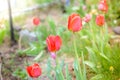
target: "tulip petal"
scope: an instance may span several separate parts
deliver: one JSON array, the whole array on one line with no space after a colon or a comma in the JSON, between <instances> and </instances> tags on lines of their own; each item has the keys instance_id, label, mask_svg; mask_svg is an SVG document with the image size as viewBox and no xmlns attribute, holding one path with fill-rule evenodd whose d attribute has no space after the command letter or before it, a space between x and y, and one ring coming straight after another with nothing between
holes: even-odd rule
<instances>
[{"instance_id":1,"label":"tulip petal","mask_svg":"<svg viewBox=\"0 0 120 80\"><path fill-rule=\"evenodd\" d=\"M33 76L34 77L36 78L40 76L41 74L41 70L39 66L33 66L31 73Z\"/></svg>"},{"instance_id":2,"label":"tulip petal","mask_svg":"<svg viewBox=\"0 0 120 80\"><path fill-rule=\"evenodd\" d=\"M71 23L71 18L72 20L71 16L69 16L68 21L68 28L71 32L72 28L70 25Z\"/></svg>"},{"instance_id":3,"label":"tulip petal","mask_svg":"<svg viewBox=\"0 0 120 80\"><path fill-rule=\"evenodd\" d=\"M59 50L61 46L62 42L61 38L58 36L56 36L55 39L55 44L56 50Z\"/></svg>"},{"instance_id":4,"label":"tulip petal","mask_svg":"<svg viewBox=\"0 0 120 80\"><path fill-rule=\"evenodd\" d=\"M79 16L79 14L74 14L76 13L72 14L73 15L69 16L68 21L68 28L71 32L73 28L72 27L71 25L70 27L72 19L77 16Z\"/></svg>"},{"instance_id":5,"label":"tulip petal","mask_svg":"<svg viewBox=\"0 0 120 80\"><path fill-rule=\"evenodd\" d=\"M40 24L40 19L38 17L34 17L33 20L33 24L37 26Z\"/></svg>"},{"instance_id":6,"label":"tulip petal","mask_svg":"<svg viewBox=\"0 0 120 80\"><path fill-rule=\"evenodd\" d=\"M70 27L71 25L72 28L73 32L76 32L82 29L82 19L78 16L76 16L72 19Z\"/></svg>"},{"instance_id":7,"label":"tulip petal","mask_svg":"<svg viewBox=\"0 0 120 80\"><path fill-rule=\"evenodd\" d=\"M31 78L32 77L34 76L31 74L32 66L28 66L27 68L27 72Z\"/></svg>"},{"instance_id":8,"label":"tulip petal","mask_svg":"<svg viewBox=\"0 0 120 80\"><path fill-rule=\"evenodd\" d=\"M103 26L105 22L104 16L100 15L99 14L96 18L96 24L99 26Z\"/></svg>"},{"instance_id":9,"label":"tulip petal","mask_svg":"<svg viewBox=\"0 0 120 80\"><path fill-rule=\"evenodd\" d=\"M51 44L49 38L49 36L46 40L47 45L49 52L51 49Z\"/></svg>"},{"instance_id":10,"label":"tulip petal","mask_svg":"<svg viewBox=\"0 0 120 80\"><path fill-rule=\"evenodd\" d=\"M108 5L106 0L101 0L98 6L98 9L104 12L107 12L108 10Z\"/></svg>"},{"instance_id":11,"label":"tulip petal","mask_svg":"<svg viewBox=\"0 0 120 80\"><path fill-rule=\"evenodd\" d=\"M34 78L38 78L42 73L41 68L40 69L39 64L36 63L32 65L27 67L26 69L30 77Z\"/></svg>"},{"instance_id":12,"label":"tulip petal","mask_svg":"<svg viewBox=\"0 0 120 80\"><path fill-rule=\"evenodd\" d=\"M48 36L46 40L47 46L48 46L48 50L51 52L55 52L55 51L59 50L62 43L62 42L59 36Z\"/></svg>"},{"instance_id":13,"label":"tulip petal","mask_svg":"<svg viewBox=\"0 0 120 80\"><path fill-rule=\"evenodd\" d=\"M71 15L71 18L73 18L77 16L79 16L79 14L75 14L75 13Z\"/></svg>"},{"instance_id":14,"label":"tulip petal","mask_svg":"<svg viewBox=\"0 0 120 80\"><path fill-rule=\"evenodd\" d=\"M55 46L54 42L55 44L55 36L52 36L52 35L48 37L46 41L47 43L48 49L50 52L54 52L56 50Z\"/></svg>"},{"instance_id":15,"label":"tulip petal","mask_svg":"<svg viewBox=\"0 0 120 80\"><path fill-rule=\"evenodd\" d=\"M38 66L39 68L39 64L36 63L35 62L33 66Z\"/></svg>"}]
</instances>

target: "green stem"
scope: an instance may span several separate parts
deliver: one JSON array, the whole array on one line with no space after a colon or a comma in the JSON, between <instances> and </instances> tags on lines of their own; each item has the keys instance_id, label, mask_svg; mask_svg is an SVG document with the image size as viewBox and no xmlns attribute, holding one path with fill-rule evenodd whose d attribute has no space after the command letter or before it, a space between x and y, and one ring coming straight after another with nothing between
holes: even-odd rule
<instances>
[{"instance_id":1,"label":"green stem","mask_svg":"<svg viewBox=\"0 0 120 80\"><path fill-rule=\"evenodd\" d=\"M80 76L82 80L83 80L83 77L81 69L79 62L79 58L77 50L76 42L75 37L75 33L73 33L74 39L73 41L75 53L77 61L78 67L78 71L80 72Z\"/></svg>"},{"instance_id":2,"label":"green stem","mask_svg":"<svg viewBox=\"0 0 120 80\"><path fill-rule=\"evenodd\" d=\"M72 35L74 36L74 40L73 41L75 53L77 60L79 59L77 50L75 37L75 33Z\"/></svg>"},{"instance_id":3,"label":"green stem","mask_svg":"<svg viewBox=\"0 0 120 80\"><path fill-rule=\"evenodd\" d=\"M89 28L91 32L90 36L92 44L92 46L94 49L98 49L97 44L96 46L97 42L96 44L96 37L95 39L96 35L94 33L98 32L97 31L95 28L97 27L95 26L90 25L95 23L92 23L94 22L90 23L89 24Z\"/></svg>"},{"instance_id":4,"label":"green stem","mask_svg":"<svg viewBox=\"0 0 120 80\"><path fill-rule=\"evenodd\" d=\"M58 69L60 69L59 62L58 63L58 58L56 56L56 69L58 66ZM61 73L62 80L64 80L64 76L63 75L62 70L60 70L60 75ZM57 56L56 52L55 53Z\"/></svg>"},{"instance_id":5,"label":"green stem","mask_svg":"<svg viewBox=\"0 0 120 80\"><path fill-rule=\"evenodd\" d=\"M105 24L105 28L104 26L105 32L105 40L109 41L108 40L109 36L108 31L108 27L106 23Z\"/></svg>"},{"instance_id":6,"label":"green stem","mask_svg":"<svg viewBox=\"0 0 120 80\"><path fill-rule=\"evenodd\" d=\"M82 51L81 57L82 55L82 59L83 71L83 79L86 80L87 80L86 77L86 69L84 61L84 56Z\"/></svg>"},{"instance_id":7,"label":"green stem","mask_svg":"<svg viewBox=\"0 0 120 80\"><path fill-rule=\"evenodd\" d=\"M102 26L100 32L100 39L101 37L100 45L99 45L101 49L100 48L101 51L99 52L103 53L104 43L104 26Z\"/></svg>"}]
</instances>

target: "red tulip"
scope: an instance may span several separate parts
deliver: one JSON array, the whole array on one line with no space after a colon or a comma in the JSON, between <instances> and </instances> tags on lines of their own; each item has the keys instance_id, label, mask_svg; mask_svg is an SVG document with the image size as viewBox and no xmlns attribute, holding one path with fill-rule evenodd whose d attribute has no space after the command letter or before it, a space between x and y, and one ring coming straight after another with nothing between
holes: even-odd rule
<instances>
[{"instance_id":1,"label":"red tulip","mask_svg":"<svg viewBox=\"0 0 120 80\"><path fill-rule=\"evenodd\" d=\"M55 36L51 35L52 36L48 36L46 40L47 46L48 46L48 50L51 52L55 52L59 50L61 46L62 42L61 38L59 36Z\"/></svg>"},{"instance_id":2,"label":"red tulip","mask_svg":"<svg viewBox=\"0 0 120 80\"><path fill-rule=\"evenodd\" d=\"M105 22L104 16L102 15L98 15L96 18L96 24L99 26L103 26Z\"/></svg>"},{"instance_id":3,"label":"red tulip","mask_svg":"<svg viewBox=\"0 0 120 80\"><path fill-rule=\"evenodd\" d=\"M104 12L107 12L108 10L108 5L106 1L107 0L101 0L98 6L98 9Z\"/></svg>"},{"instance_id":4,"label":"red tulip","mask_svg":"<svg viewBox=\"0 0 120 80\"><path fill-rule=\"evenodd\" d=\"M82 29L82 20L78 14L73 14L69 16L68 21L68 29L73 32L77 32Z\"/></svg>"},{"instance_id":5,"label":"red tulip","mask_svg":"<svg viewBox=\"0 0 120 80\"><path fill-rule=\"evenodd\" d=\"M91 20L91 16L92 15L88 14L83 18L83 21L88 22Z\"/></svg>"},{"instance_id":6,"label":"red tulip","mask_svg":"<svg viewBox=\"0 0 120 80\"><path fill-rule=\"evenodd\" d=\"M38 17L34 17L33 20L33 24L37 26L40 24L40 19Z\"/></svg>"},{"instance_id":7,"label":"red tulip","mask_svg":"<svg viewBox=\"0 0 120 80\"><path fill-rule=\"evenodd\" d=\"M32 65L27 67L26 69L28 74L29 74L30 77L34 78L38 78L42 73L41 69L39 65L39 64L36 63Z\"/></svg>"}]
</instances>

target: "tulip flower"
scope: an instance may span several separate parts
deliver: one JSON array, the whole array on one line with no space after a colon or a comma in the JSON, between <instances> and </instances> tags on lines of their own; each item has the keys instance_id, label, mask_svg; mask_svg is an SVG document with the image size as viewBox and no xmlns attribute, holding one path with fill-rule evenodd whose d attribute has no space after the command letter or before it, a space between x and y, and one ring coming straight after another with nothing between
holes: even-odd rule
<instances>
[{"instance_id":1,"label":"tulip flower","mask_svg":"<svg viewBox=\"0 0 120 80\"><path fill-rule=\"evenodd\" d=\"M101 0L98 6L98 9L104 12L107 12L108 10L108 5L106 1L107 0Z\"/></svg>"},{"instance_id":2,"label":"tulip flower","mask_svg":"<svg viewBox=\"0 0 120 80\"><path fill-rule=\"evenodd\" d=\"M96 24L99 26L103 26L105 22L104 16L102 15L97 15L96 20Z\"/></svg>"},{"instance_id":3,"label":"tulip flower","mask_svg":"<svg viewBox=\"0 0 120 80\"><path fill-rule=\"evenodd\" d=\"M88 23L91 19L92 16L89 14L88 14L83 18L83 22L84 21Z\"/></svg>"},{"instance_id":4,"label":"tulip flower","mask_svg":"<svg viewBox=\"0 0 120 80\"><path fill-rule=\"evenodd\" d=\"M42 73L41 69L39 65L39 64L36 63L32 65L27 67L26 69L28 74L29 74L30 77L34 78L38 78Z\"/></svg>"},{"instance_id":5,"label":"tulip flower","mask_svg":"<svg viewBox=\"0 0 120 80\"><path fill-rule=\"evenodd\" d=\"M59 50L61 46L62 42L61 38L59 37L61 36L55 36L51 35L47 37L46 41L48 49L50 52L55 52Z\"/></svg>"},{"instance_id":6,"label":"tulip flower","mask_svg":"<svg viewBox=\"0 0 120 80\"><path fill-rule=\"evenodd\" d=\"M69 16L68 21L68 30L72 31L73 32L77 32L82 29L82 20L78 14L73 14Z\"/></svg>"},{"instance_id":7,"label":"tulip flower","mask_svg":"<svg viewBox=\"0 0 120 80\"><path fill-rule=\"evenodd\" d=\"M38 17L34 17L33 20L33 24L37 26L40 24L40 19Z\"/></svg>"}]
</instances>

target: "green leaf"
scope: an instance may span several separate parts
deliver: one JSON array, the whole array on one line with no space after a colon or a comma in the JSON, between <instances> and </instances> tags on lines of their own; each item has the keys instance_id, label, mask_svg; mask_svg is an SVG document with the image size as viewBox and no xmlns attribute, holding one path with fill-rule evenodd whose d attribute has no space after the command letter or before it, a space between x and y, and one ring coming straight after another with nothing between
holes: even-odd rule
<instances>
[{"instance_id":1,"label":"green leaf","mask_svg":"<svg viewBox=\"0 0 120 80\"><path fill-rule=\"evenodd\" d=\"M56 25L54 21L51 19L49 19L48 21L49 23L50 29L54 35L55 34L56 34L55 28L56 30Z\"/></svg>"},{"instance_id":2,"label":"green leaf","mask_svg":"<svg viewBox=\"0 0 120 80\"><path fill-rule=\"evenodd\" d=\"M46 68L48 75L49 75L52 69L50 58L49 58L47 62L47 70Z\"/></svg>"},{"instance_id":3,"label":"green leaf","mask_svg":"<svg viewBox=\"0 0 120 80\"><path fill-rule=\"evenodd\" d=\"M55 72L56 70L56 80L65 80L61 69L59 65L57 65Z\"/></svg>"},{"instance_id":4,"label":"green leaf","mask_svg":"<svg viewBox=\"0 0 120 80\"><path fill-rule=\"evenodd\" d=\"M94 70L96 73L97 71L95 67L95 64L93 62L89 61L85 61L84 63Z\"/></svg>"},{"instance_id":5,"label":"green leaf","mask_svg":"<svg viewBox=\"0 0 120 80\"><path fill-rule=\"evenodd\" d=\"M96 56L95 52L91 49L92 48L87 47L86 48L89 54L89 58L90 60L95 62L96 63L97 63Z\"/></svg>"},{"instance_id":6,"label":"green leaf","mask_svg":"<svg viewBox=\"0 0 120 80\"><path fill-rule=\"evenodd\" d=\"M82 51L82 55L81 53L82 57L82 61L83 69L83 79L86 80L87 80L86 77L87 79L86 74L86 69L84 61L84 56Z\"/></svg>"},{"instance_id":7,"label":"green leaf","mask_svg":"<svg viewBox=\"0 0 120 80\"><path fill-rule=\"evenodd\" d=\"M74 71L76 76L76 80L83 80L82 77L83 79L82 73L80 68L79 70L79 64L77 60L75 60L74 63Z\"/></svg>"},{"instance_id":8,"label":"green leaf","mask_svg":"<svg viewBox=\"0 0 120 80\"><path fill-rule=\"evenodd\" d=\"M68 69L68 65L66 65L65 70L66 76L66 80L72 80L71 76Z\"/></svg>"},{"instance_id":9,"label":"green leaf","mask_svg":"<svg viewBox=\"0 0 120 80\"><path fill-rule=\"evenodd\" d=\"M45 51L41 51L34 59L34 61L36 61L40 59L44 52Z\"/></svg>"},{"instance_id":10,"label":"green leaf","mask_svg":"<svg viewBox=\"0 0 120 80\"><path fill-rule=\"evenodd\" d=\"M1 44L5 36L6 32L6 28L4 29L0 29L0 44Z\"/></svg>"},{"instance_id":11,"label":"green leaf","mask_svg":"<svg viewBox=\"0 0 120 80\"><path fill-rule=\"evenodd\" d=\"M53 70L52 66L51 65L50 59L48 59L47 64L46 73L47 71L47 76L48 76L50 80L54 80L52 76L50 75L52 70Z\"/></svg>"},{"instance_id":12,"label":"green leaf","mask_svg":"<svg viewBox=\"0 0 120 80\"><path fill-rule=\"evenodd\" d=\"M19 68L15 70L12 75L16 77L18 77L23 80L26 80L27 78L27 76L26 71Z\"/></svg>"},{"instance_id":13,"label":"green leaf","mask_svg":"<svg viewBox=\"0 0 120 80\"><path fill-rule=\"evenodd\" d=\"M63 59L62 62L60 64L60 69L62 70L65 64Z\"/></svg>"},{"instance_id":14,"label":"green leaf","mask_svg":"<svg viewBox=\"0 0 120 80\"><path fill-rule=\"evenodd\" d=\"M110 62L110 60L104 53L100 53L100 56L104 58L106 60Z\"/></svg>"},{"instance_id":15,"label":"green leaf","mask_svg":"<svg viewBox=\"0 0 120 80\"><path fill-rule=\"evenodd\" d=\"M95 76L90 79L91 80L102 80L103 76L102 74L99 74Z\"/></svg>"}]
</instances>

